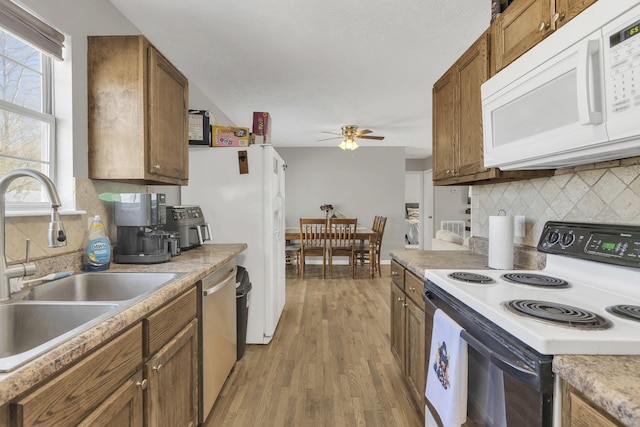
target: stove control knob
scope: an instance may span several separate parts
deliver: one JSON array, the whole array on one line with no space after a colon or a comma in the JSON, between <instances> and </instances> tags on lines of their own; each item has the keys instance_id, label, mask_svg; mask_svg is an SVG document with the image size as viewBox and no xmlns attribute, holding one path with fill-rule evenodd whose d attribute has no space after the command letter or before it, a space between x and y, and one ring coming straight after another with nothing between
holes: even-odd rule
<instances>
[{"instance_id":1,"label":"stove control knob","mask_svg":"<svg viewBox=\"0 0 640 427\"><path fill-rule=\"evenodd\" d=\"M557 243L560 237L559 233L555 231L551 231L547 236L547 239L546 239L548 243L553 244Z\"/></svg>"},{"instance_id":2,"label":"stove control knob","mask_svg":"<svg viewBox=\"0 0 640 427\"><path fill-rule=\"evenodd\" d=\"M575 240L575 235L570 233L565 233L564 235L563 233L561 244L566 247L566 246L570 246Z\"/></svg>"}]
</instances>

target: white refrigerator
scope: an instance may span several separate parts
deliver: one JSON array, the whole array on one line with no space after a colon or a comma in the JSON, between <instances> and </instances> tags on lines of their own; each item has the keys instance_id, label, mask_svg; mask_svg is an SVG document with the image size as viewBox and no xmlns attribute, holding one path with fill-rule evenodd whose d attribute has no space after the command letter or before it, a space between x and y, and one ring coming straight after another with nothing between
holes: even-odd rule
<instances>
[{"instance_id":1,"label":"white refrigerator","mask_svg":"<svg viewBox=\"0 0 640 427\"><path fill-rule=\"evenodd\" d=\"M248 147L189 147L189 185L181 188L181 201L183 205L201 205L205 220L211 225L212 240L205 243L247 243L247 249L237 256L237 264L245 267L249 273L252 289L248 299L248 307L247 344L268 344L273 337L285 303L285 263L284 256L285 240L285 163L271 145L252 145Z\"/></svg>"}]
</instances>

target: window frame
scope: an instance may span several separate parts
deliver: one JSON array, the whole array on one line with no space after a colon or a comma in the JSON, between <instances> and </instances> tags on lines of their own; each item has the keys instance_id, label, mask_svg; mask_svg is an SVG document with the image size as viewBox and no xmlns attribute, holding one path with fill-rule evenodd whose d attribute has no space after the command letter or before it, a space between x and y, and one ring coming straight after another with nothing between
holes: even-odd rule
<instances>
[{"instance_id":1,"label":"window frame","mask_svg":"<svg viewBox=\"0 0 640 427\"><path fill-rule=\"evenodd\" d=\"M8 155L0 152L0 157L8 159L21 160L47 165L47 176L57 185L57 141L54 88L55 84L53 58L41 49L27 42L7 28L0 24L0 29L6 34L31 46L40 56L41 70L26 67L41 75L41 85L40 92L41 111L34 110L5 100L0 99L0 109L15 114L39 121L47 125L49 131L45 134L48 154L48 160ZM7 213L19 213L44 211L49 212L51 205L44 193L44 189L40 188L41 193L44 197L42 201L15 201L9 200L5 201ZM6 58L22 66L26 66L26 64L18 62L11 58Z\"/></svg>"}]
</instances>

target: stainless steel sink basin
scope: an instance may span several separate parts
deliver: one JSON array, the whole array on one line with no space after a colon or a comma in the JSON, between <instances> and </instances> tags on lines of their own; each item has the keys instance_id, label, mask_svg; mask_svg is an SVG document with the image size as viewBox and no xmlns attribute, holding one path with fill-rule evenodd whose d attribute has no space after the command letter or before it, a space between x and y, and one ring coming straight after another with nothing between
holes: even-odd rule
<instances>
[{"instance_id":1,"label":"stainless steel sink basin","mask_svg":"<svg viewBox=\"0 0 640 427\"><path fill-rule=\"evenodd\" d=\"M0 372L6 372L30 360L40 354L51 349L57 345L106 317L113 311L118 308L117 304L60 304L29 302L17 302L0 306Z\"/></svg>"},{"instance_id":2,"label":"stainless steel sink basin","mask_svg":"<svg viewBox=\"0 0 640 427\"><path fill-rule=\"evenodd\" d=\"M40 301L121 301L130 300L148 294L180 276L176 273L127 273L97 272L95 273L84 273L64 278L37 286L30 290L24 299Z\"/></svg>"}]
</instances>

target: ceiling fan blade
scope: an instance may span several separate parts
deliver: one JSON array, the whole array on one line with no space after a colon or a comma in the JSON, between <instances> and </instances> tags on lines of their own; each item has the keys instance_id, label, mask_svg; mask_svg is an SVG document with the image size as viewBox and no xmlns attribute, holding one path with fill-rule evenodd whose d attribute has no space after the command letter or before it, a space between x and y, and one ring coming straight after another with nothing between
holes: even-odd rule
<instances>
[{"instance_id":1,"label":"ceiling fan blade","mask_svg":"<svg viewBox=\"0 0 640 427\"><path fill-rule=\"evenodd\" d=\"M322 139L316 140L317 142L331 140L338 139L342 139L342 136L337 136L339 137L334 137Z\"/></svg>"},{"instance_id":2,"label":"ceiling fan blade","mask_svg":"<svg viewBox=\"0 0 640 427\"><path fill-rule=\"evenodd\" d=\"M321 133L325 133L330 134L338 135L342 136L342 133L339 133L327 131L321 131Z\"/></svg>"},{"instance_id":3,"label":"ceiling fan blade","mask_svg":"<svg viewBox=\"0 0 640 427\"><path fill-rule=\"evenodd\" d=\"M365 130L360 130L355 133L357 135L355 136L360 136L360 135L372 133L372 131L367 129L363 129Z\"/></svg>"},{"instance_id":4,"label":"ceiling fan blade","mask_svg":"<svg viewBox=\"0 0 640 427\"><path fill-rule=\"evenodd\" d=\"M359 138L364 139L382 140L384 140L385 137L383 136L373 136L361 135L363 136L359 136Z\"/></svg>"}]
</instances>

